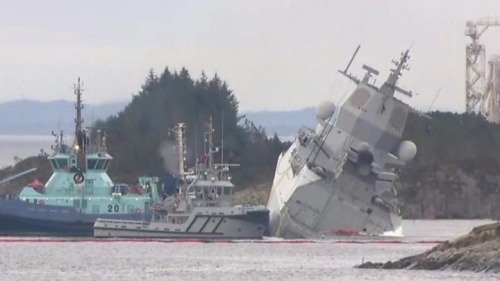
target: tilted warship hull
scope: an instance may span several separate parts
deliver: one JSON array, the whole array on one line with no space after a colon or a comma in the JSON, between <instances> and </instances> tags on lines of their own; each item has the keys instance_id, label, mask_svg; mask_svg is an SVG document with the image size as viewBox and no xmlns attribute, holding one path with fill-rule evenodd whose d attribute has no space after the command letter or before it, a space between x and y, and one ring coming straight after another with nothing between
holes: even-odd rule
<instances>
[{"instance_id":1,"label":"tilted warship hull","mask_svg":"<svg viewBox=\"0 0 500 281\"><path fill-rule=\"evenodd\" d=\"M372 190L374 178L364 181L356 182L357 174L356 167L351 163L347 162L343 167L343 172L336 180L333 187L305 165L299 174L294 175L289 161L292 152L298 143L294 142L288 151L281 155L278 161L274 183L267 206L270 210L270 233L275 236L292 239L305 238L320 238L338 231L347 231L361 234L374 235L379 235L389 231L396 233L401 233L401 227L402 217L396 209L392 212L375 205L371 201L373 193L366 190ZM370 214L366 211L372 209Z\"/></svg>"},{"instance_id":2,"label":"tilted warship hull","mask_svg":"<svg viewBox=\"0 0 500 281\"><path fill-rule=\"evenodd\" d=\"M97 218L122 219L130 220L139 219L151 219L151 213L147 214L132 213L128 214L115 214L107 215L105 214L97 215L81 213L76 209L72 207L47 205L37 205L16 199L11 200L0 198L0 236L93 236L93 226Z\"/></svg>"},{"instance_id":3,"label":"tilted warship hull","mask_svg":"<svg viewBox=\"0 0 500 281\"><path fill-rule=\"evenodd\" d=\"M369 81L373 74L378 75L378 71L365 65L362 67L368 72L361 81L346 72L352 60L346 69L340 72L358 85L338 109L332 102L321 103L316 110L317 126L315 130L304 127L300 129L296 138L288 150L279 157L272 188L267 206L270 211L270 235L286 238L318 238L337 233L353 233L359 235L402 235L402 217L398 206L397 195L394 183L401 168L416 155L416 147L413 142L401 139L409 112L419 113L393 96L396 91L411 97L411 93L399 88L396 83L403 69L408 69L406 63L409 57L408 51L401 53L401 61L393 61L396 65L382 87L378 88Z\"/></svg>"},{"instance_id":4,"label":"tilted warship hull","mask_svg":"<svg viewBox=\"0 0 500 281\"><path fill-rule=\"evenodd\" d=\"M196 208L185 222L181 223L175 223L175 218L173 222L159 221L116 220L108 219L99 219L95 222L94 229L94 236L98 238L155 238L178 239L262 239L269 223L269 212L266 208L260 207L247 207L223 208L214 207L212 208Z\"/></svg>"}]
</instances>

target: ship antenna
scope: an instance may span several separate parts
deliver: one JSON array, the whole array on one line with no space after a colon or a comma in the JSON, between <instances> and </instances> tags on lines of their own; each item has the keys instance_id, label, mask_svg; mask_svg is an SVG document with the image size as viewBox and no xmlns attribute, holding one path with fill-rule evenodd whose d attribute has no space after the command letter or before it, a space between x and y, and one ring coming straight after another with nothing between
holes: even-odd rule
<instances>
[{"instance_id":1,"label":"ship antenna","mask_svg":"<svg viewBox=\"0 0 500 281\"><path fill-rule=\"evenodd\" d=\"M75 123L75 136L73 144L73 148L76 153L76 164L77 168L83 169L86 167L85 163L86 143L87 141L86 134L83 130L83 124L84 120L82 116L82 109L84 108L82 100L83 86L83 82L82 84L79 76L78 78L78 83L74 87L74 92L77 97L77 100L75 105L76 113L76 117L74 121Z\"/></svg>"},{"instance_id":2,"label":"ship antenna","mask_svg":"<svg viewBox=\"0 0 500 281\"><path fill-rule=\"evenodd\" d=\"M224 161L224 113L222 110L221 115L221 164L225 163L224 162L223 159Z\"/></svg>"},{"instance_id":3,"label":"ship antenna","mask_svg":"<svg viewBox=\"0 0 500 281\"><path fill-rule=\"evenodd\" d=\"M410 57L409 54L409 48L405 52L401 53L401 57L399 61L393 59L392 62L396 67L395 69L391 69L391 73L386 81L380 89L380 92L389 97L393 97L395 92L397 91L410 97L412 97L412 93L403 89L399 88L396 84L399 78L402 74L402 70L409 70L410 68L407 63Z\"/></svg>"},{"instance_id":4,"label":"ship antenna","mask_svg":"<svg viewBox=\"0 0 500 281\"><path fill-rule=\"evenodd\" d=\"M195 147L195 169L198 165L198 147L197 130L197 126L194 126L194 137L195 141L194 139Z\"/></svg>"},{"instance_id":5,"label":"ship antenna","mask_svg":"<svg viewBox=\"0 0 500 281\"><path fill-rule=\"evenodd\" d=\"M212 151L213 145L213 131L212 116L210 116L209 131L209 146L208 150L209 164L209 170L212 171L213 161L213 149Z\"/></svg>"},{"instance_id":6,"label":"ship antenna","mask_svg":"<svg viewBox=\"0 0 500 281\"><path fill-rule=\"evenodd\" d=\"M84 121L82 117L82 110L84 106L83 105L82 99L83 87L83 83L80 83L80 78L79 76L77 86L76 84L74 88L75 90L75 94L77 97L77 101L75 107L76 111L75 126L75 133L78 133L82 131L82 125Z\"/></svg>"}]
</instances>

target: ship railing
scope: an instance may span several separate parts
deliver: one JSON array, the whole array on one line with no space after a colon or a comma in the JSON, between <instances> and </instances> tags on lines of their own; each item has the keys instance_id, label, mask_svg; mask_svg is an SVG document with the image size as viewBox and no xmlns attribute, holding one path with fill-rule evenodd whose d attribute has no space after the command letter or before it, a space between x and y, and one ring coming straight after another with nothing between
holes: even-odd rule
<instances>
[{"instance_id":1,"label":"ship railing","mask_svg":"<svg viewBox=\"0 0 500 281\"><path fill-rule=\"evenodd\" d=\"M137 225L143 225L143 223L142 221L130 220L119 220L105 219L99 218L98 221L102 223L118 224Z\"/></svg>"}]
</instances>

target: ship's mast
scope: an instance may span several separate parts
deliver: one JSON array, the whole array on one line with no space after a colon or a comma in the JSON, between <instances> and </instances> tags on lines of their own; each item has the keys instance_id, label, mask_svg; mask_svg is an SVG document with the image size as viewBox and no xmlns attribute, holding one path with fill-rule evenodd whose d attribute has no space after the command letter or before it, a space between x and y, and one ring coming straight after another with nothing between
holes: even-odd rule
<instances>
[{"instance_id":1,"label":"ship's mast","mask_svg":"<svg viewBox=\"0 0 500 281\"><path fill-rule=\"evenodd\" d=\"M222 112L221 115L221 163L219 164L223 164L224 162L224 112Z\"/></svg>"},{"instance_id":2,"label":"ship's mast","mask_svg":"<svg viewBox=\"0 0 500 281\"><path fill-rule=\"evenodd\" d=\"M402 74L402 70L409 70L409 66L408 66L407 62L410 57L409 54L409 50L404 51L406 52L401 53L401 57L399 61L393 60L392 59L392 63L396 66L396 69L391 69L391 73L386 81L380 89L380 92L390 97L394 96L395 91L405 94L411 97L411 92L406 91L396 86L397 81Z\"/></svg>"},{"instance_id":3,"label":"ship's mast","mask_svg":"<svg viewBox=\"0 0 500 281\"><path fill-rule=\"evenodd\" d=\"M76 152L77 167L81 169L85 169L85 150L86 136L82 129L84 120L82 116L83 102L82 103L83 85L81 82L79 77L78 82L74 87L74 92L77 97L77 100L75 106L76 114L76 118L74 119L75 125L75 136L73 144L73 148Z\"/></svg>"},{"instance_id":4,"label":"ship's mast","mask_svg":"<svg viewBox=\"0 0 500 281\"><path fill-rule=\"evenodd\" d=\"M393 60L391 61L396 65L396 69L391 69L391 73L388 78L383 85L379 89L374 85L369 83L369 79L374 75L378 75L380 73L378 71L366 65L363 65L363 69L367 71L363 79L361 80L347 72L358 51L359 51L360 46L358 46L347 66L343 71L339 70L339 72L348 78L355 83L358 84L362 82L367 86L383 94L387 97L394 97L394 93L397 92L404 94L412 98L412 91L407 91L397 86L396 84L399 78L402 74L402 70L408 70L410 69L407 63L410 57L409 54L409 49L402 53L399 61Z\"/></svg>"},{"instance_id":5,"label":"ship's mast","mask_svg":"<svg viewBox=\"0 0 500 281\"><path fill-rule=\"evenodd\" d=\"M213 145L213 128L212 117L210 117L210 122L208 125L208 160L209 162L208 167L209 171L213 171L213 152L214 154Z\"/></svg>"},{"instance_id":6,"label":"ship's mast","mask_svg":"<svg viewBox=\"0 0 500 281\"><path fill-rule=\"evenodd\" d=\"M83 88L83 83L80 82L80 78L78 78L78 82L74 87L74 92L77 97L77 101L75 105L76 112L75 125L75 135L82 132L82 126L84 121L82 115L83 104L82 100Z\"/></svg>"},{"instance_id":7,"label":"ship's mast","mask_svg":"<svg viewBox=\"0 0 500 281\"><path fill-rule=\"evenodd\" d=\"M185 172L185 157L186 153L185 134L185 129L186 127L184 123L179 123L176 127L176 134L178 151L179 163L179 174L182 178Z\"/></svg>"}]
</instances>

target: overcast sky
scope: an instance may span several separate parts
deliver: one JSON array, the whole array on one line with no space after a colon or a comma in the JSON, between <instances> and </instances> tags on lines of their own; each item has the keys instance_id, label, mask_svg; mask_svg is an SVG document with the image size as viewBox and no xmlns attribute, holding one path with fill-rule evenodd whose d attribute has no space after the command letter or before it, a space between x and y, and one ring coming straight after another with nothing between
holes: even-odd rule
<instances>
[{"instance_id":1,"label":"overcast sky","mask_svg":"<svg viewBox=\"0 0 500 281\"><path fill-rule=\"evenodd\" d=\"M86 102L102 102L116 100L130 100L131 94L138 91L151 67L160 73L166 65L171 69L186 67L196 79L203 69L210 77L216 72L227 81L239 99L241 110L291 110L313 105L326 98L338 101L350 84L335 72L345 67L358 44L362 46L350 70L360 78L363 74L360 68L363 63L380 70L379 82L387 77L390 61L411 45L410 71L404 74L401 85L420 94L407 102L421 109L428 109L437 91L442 88L433 108L463 111L465 104L465 45L470 41L464 34L465 22L495 15L491 11L500 11L500 0L358 0L246 1L228 0L224 1L110 0L102 1L32 0L0 0L0 101L24 98L43 100L72 99L72 85L80 75L87 89ZM487 58L500 50L500 27L491 27L480 40L486 45Z\"/></svg>"}]
</instances>

